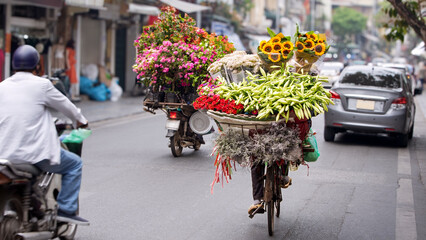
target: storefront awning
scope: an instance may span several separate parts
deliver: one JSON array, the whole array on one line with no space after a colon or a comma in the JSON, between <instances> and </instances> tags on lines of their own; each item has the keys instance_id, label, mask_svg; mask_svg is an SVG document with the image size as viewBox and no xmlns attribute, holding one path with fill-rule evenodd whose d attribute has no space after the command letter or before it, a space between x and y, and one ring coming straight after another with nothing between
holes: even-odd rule
<instances>
[{"instance_id":1,"label":"storefront awning","mask_svg":"<svg viewBox=\"0 0 426 240\"><path fill-rule=\"evenodd\" d=\"M63 4L63 1L61 0L21 0L17 1L15 0L14 2L10 1L11 3L16 5L23 4L40 7L51 8L55 8L57 9L62 8Z\"/></svg>"},{"instance_id":2,"label":"storefront awning","mask_svg":"<svg viewBox=\"0 0 426 240\"><path fill-rule=\"evenodd\" d=\"M417 56L426 57L426 53L425 46L424 42L420 42L413 50L412 48L411 54Z\"/></svg>"},{"instance_id":3,"label":"storefront awning","mask_svg":"<svg viewBox=\"0 0 426 240\"><path fill-rule=\"evenodd\" d=\"M160 11L157 7L153 6L138 4L133 3L129 3L128 6L128 12L130 13L134 13L148 15L155 16L159 14L160 12Z\"/></svg>"},{"instance_id":4,"label":"storefront awning","mask_svg":"<svg viewBox=\"0 0 426 240\"><path fill-rule=\"evenodd\" d=\"M107 10L106 6L105 8L104 5L104 0L65 0L65 4L69 6L77 7L81 8L94 9L103 10Z\"/></svg>"},{"instance_id":5,"label":"storefront awning","mask_svg":"<svg viewBox=\"0 0 426 240\"><path fill-rule=\"evenodd\" d=\"M197 4L190 3L179 0L162 0L160 1L177 9L186 13L191 13L204 11L210 9L210 7Z\"/></svg>"}]
</instances>

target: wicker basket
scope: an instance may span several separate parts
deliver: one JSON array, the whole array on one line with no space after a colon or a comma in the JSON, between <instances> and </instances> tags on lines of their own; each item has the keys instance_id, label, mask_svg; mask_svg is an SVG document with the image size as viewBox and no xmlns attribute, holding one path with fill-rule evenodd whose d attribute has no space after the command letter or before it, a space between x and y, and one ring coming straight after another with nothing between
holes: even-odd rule
<instances>
[{"instance_id":1,"label":"wicker basket","mask_svg":"<svg viewBox=\"0 0 426 240\"><path fill-rule=\"evenodd\" d=\"M287 126L292 127L299 127L299 136L301 140L305 139L310 127L310 123L309 119L298 119L292 110L289 115L289 119L287 123L283 117L277 121L273 117L266 120L260 120L253 116L242 114L229 114L212 110L208 110L207 114L214 119L220 131L225 131L229 129L240 131L246 136L250 136L255 132L261 132L266 128L267 128L273 123L286 123Z\"/></svg>"}]
</instances>

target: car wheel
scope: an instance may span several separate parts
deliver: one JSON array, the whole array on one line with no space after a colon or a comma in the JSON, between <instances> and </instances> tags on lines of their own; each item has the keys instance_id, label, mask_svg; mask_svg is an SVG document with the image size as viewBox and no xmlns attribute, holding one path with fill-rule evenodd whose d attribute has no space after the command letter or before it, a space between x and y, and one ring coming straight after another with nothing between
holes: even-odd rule
<instances>
[{"instance_id":1,"label":"car wheel","mask_svg":"<svg viewBox=\"0 0 426 240\"><path fill-rule=\"evenodd\" d=\"M408 146L409 134L401 134L397 136L397 142L400 147L406 147Z\"/></svg>"},{"instance_id":2,"label":"car wheel","mask_svg":"<svg viewBox=\"0 0 426 240\"><path fill-rule=\"evenodd\" d=\"M333 128L329 127L325 127L324 130L324 140L328 142L333 142L335 138L335 130Z\"/></svg>"},{"instance_id":3,"label":"car wheel","mask_svg":"<svg viewBox=\"0 0 426 240\"><path fill-rule=\"evenodd\" d=\"M412 139L413 135L414 127L414 122L413 125L412 125L408 134L408 139Z\"/></svg>"}]
</instances>

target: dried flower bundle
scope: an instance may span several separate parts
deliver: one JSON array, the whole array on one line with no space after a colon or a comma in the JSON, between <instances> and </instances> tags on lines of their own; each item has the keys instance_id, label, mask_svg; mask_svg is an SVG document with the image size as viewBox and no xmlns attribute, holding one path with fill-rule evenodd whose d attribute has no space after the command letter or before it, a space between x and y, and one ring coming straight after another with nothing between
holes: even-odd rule
<instances>
[{"instance_id":1,"label":"dried flower bundle","mask_svg":"<svg viewBox=\"0 0 426 240\"><path fill-rule=\"evenodd\" d=\"M257 164L265 164L270 167L274 161L279 161L283 160L287 162L300 163L303 159L301 144L301 140L299 136L299 129L296 124L295 127L288 127L282 123L272 123L267 129L257 132L252 132L251 137L246 136L240 131L229 129L221 134L215 141L216 144L212 154L216 154L216 160L215 162L216 170L214 179L212 183L212 190L215 183L220 181L220 175L222 175L222 179L231 179L232 169L232 162L236 162L244 167L250 167Z\"/></svg>"},{"instance_id":2,"label":"dried flower bundle","mask_svg":"<svg viewBox=\"0 0 426 240\"><path fill-rule=\"evenodd\" d=\"M230 54L227 54L220 59L211 64L208 68L208 71L213 74L221 71L222 67L225 67L235 73L242 70L242 67L251 68L254 73L258 72L260 67L262 63L259 57L255 54L248 54L244 51L236 51Z\"/></svg>"}]
</instances>

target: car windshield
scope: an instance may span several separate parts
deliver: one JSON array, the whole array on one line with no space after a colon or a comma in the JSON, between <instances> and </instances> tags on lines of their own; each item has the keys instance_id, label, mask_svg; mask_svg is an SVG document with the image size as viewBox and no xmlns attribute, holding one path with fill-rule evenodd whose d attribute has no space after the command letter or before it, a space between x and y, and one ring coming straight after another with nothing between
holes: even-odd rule
<instances>
[{"instance_id":1,"label":"car windshield","mask_svg":"<svg viewBox=\"0 0 426 240\"><path fill-rule=\"evenodd\" d=\"M354 71L346 71L340 80L340 83L345 84L354 85L367 86L371 86L385 88L390 88L395 89L401 87L401 75L393 71L388 71L384 69L380 70L375 69L373 72L369 71L370 72Z\"/></svg>"}]
</instances>

